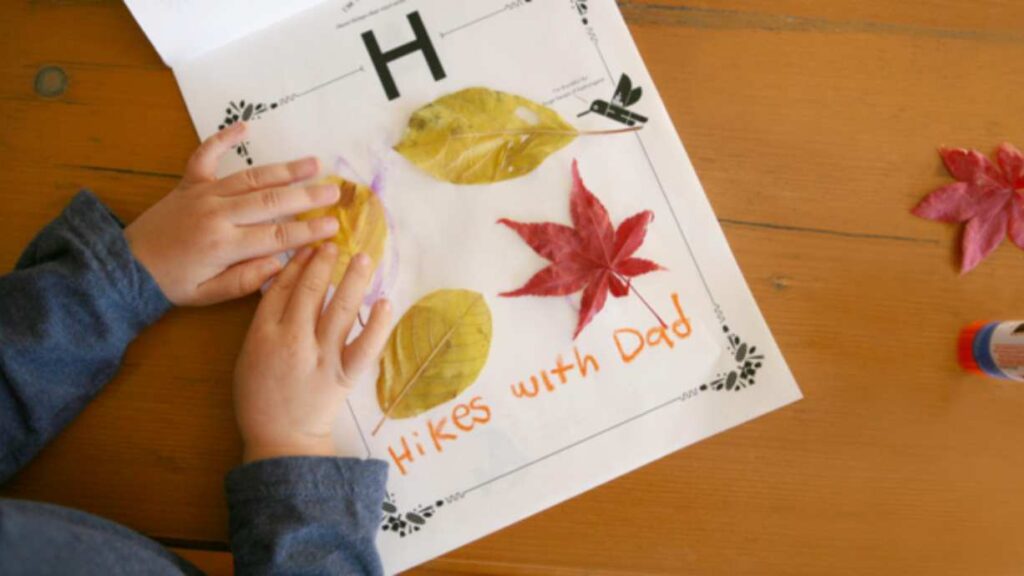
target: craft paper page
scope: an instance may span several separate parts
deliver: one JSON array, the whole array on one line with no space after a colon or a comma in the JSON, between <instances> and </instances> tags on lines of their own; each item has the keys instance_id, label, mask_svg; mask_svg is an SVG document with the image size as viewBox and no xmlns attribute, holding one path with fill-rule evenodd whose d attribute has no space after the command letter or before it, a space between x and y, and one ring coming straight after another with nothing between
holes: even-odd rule
<instances>
[{"instance_id":1,"label":"craft paper page","mask_svg":"<svg viewBox=\"0 0 1024 576\"><path fill-rule=\"evenodd\" d=\"M318 3L323 0L137 0L125 0L133 15L143 28L166 64L172 67L287 18Z\"/></svg>"},{"instance_id":2,"label":"craft paper page","mask_svg":"<svg viewBox=\"0 0 1024 576\"><path fill-rule=\"evenodd\" d=\"M235 120L248 120L251 137L223 168L224 173L312 153L376 186L393 224L394 274L387 290L398 319L419 299L438 289L467 289L483 294L494 320L488 361L475 382L458 397L413 418L386 420L376 435L371 432L383 416L375 392L376 374L368 375L353 394L340 421L339 448L351 454L383 459L391 466L378 543L389 573L416 565L695 442L799 399L801 394L744 281L670 119L613 0L542 0L506 2L489 0L328 0L260 32L178 65L175 70L195 125L203 138ZM644 126L640 132L579 138L525 177L487 185L460 186L437 181L390 149L401 139L411 113L442 95L477 86L511 92L550 106L581 129L600 130ZM502 298L547 264L498 219L568 224L573 160L578 160L582 180L607 207L614 225L644 209L656 215L639 255L668 269L639 277L633 284L669 326L665 331L637 295L612 299L575 341L579 297ZM371 58L371 43L394 58Z\"/></svg>"}]
</instances>

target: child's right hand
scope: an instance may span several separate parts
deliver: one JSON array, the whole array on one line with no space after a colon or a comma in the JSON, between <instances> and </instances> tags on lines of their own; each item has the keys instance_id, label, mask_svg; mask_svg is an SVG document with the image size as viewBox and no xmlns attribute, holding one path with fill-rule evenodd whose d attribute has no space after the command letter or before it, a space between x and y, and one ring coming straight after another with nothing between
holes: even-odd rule
<instances>
[{"instance_id":1,"label":"child's right hand","mask_svg":"<svg viewBox=\"0 0 1024 576\"><path fill-rule=\"evenodd\" d=\"M281 265L276 254L331 237L338 231L338 221L331 216L304 222L269 223L275 219L330 205L338 201L340 192L336 185L290 187L295 183L315 177L320 172L317 158L307 158L288 163L252 168L218 180L214 174L220 159L244 140L246 127L240 122L207 139L189 161L184 178L178 186L126 228L124 233L133 254L154 278L169 301L176 305L205 305L226 301L253 293L280 271Z\"/></svg>"}]
</instances>

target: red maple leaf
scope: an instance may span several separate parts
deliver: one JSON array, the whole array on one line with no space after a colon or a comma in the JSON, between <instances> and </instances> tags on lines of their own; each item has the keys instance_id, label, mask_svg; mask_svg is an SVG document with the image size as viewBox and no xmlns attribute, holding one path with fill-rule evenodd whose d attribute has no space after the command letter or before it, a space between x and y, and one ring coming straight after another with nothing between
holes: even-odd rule
<instances>
[{"instance_id":1,"label":"red maple leaf","mask_svg":"<svg viewBox=\"0 0 1024 576\"><path fill-rule=\"evenodd\" d=\"M644 241L648 226L654 217L653 212L645 211L635 214L621 223L617 230L613 226L607 211L600 201L584 184L579 174L578 163L573 161L573 185L570 197L570 210L573 227L555 223L522 223L503 218L499 222L515 231L537 253L553 263L537 273L521 288L500 294L506 297L533 296L562 296L582 291L579 317L574 339L603 308L609 292L616 297L626 296L631 288L631 278L664 268L649 260L633 257Z\"/></svg>"},{"instance_id":2,"label":"red maple leaf","mask_svg":"<svg viewBox=\"0 0 1024 576\"><path fill-rule=\"evenodd\" d=\"M977 151L962 149L940 149L940 154L949 172L958 181L933 191L912 210L919 217L946 222L967 222L962 241L962 273L969 272L996 249L1007 234L1018 247L1024 249L1024 181L1024 155L1011 144L1003 143L997 151L998 168L988 157Z\"/></svg>"}]
</instances>

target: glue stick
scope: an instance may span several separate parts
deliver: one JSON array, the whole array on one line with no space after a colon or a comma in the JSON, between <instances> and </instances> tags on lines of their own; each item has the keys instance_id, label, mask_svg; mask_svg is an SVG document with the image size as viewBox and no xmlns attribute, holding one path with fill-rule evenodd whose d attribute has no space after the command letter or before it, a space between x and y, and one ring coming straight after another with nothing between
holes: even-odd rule
<instances>
[{"instance_id":1,"label":"glue stick","mask_svg":"<svg viewBox=\"0 0 1024 576\"><path fill-rule=\"evenodd\" d=\"M960 364L965 370L998 378L1024 382L1024 321L1006 321L1008 322L975 323L962 330L959 339L958 354Z\"/></svg>"}]
</instances>

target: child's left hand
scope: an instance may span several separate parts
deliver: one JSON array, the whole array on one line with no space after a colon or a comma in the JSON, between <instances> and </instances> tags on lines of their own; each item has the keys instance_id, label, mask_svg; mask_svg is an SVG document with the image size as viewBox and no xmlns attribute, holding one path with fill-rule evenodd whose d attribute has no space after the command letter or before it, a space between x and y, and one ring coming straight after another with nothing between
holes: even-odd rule
<instances>
[{"instance_id":1,"label":"child's left hand","mask_svg":"<svg viewBox=\"0 0 1024 576\"><path fill-rule=\"evenodd\" d=\"M241 122L207 139L189 161L184 178L178 186L126 228L124 233L133 254L151 274L167 298L175 305L207 305L238 298L254 292L282 269L277 254L335 236L339 222L332 216L305 222L270 223L275 219L330 205L338 201L340 192L336 185L290 186L317 176L319 169L317 158L307 158L284 164L253 168L219 179L214 175L220 159L244 140L246 127Z\"/></svg>"},{"instance_id":2,"label":"child's left hand","mask_svg":"<svg viewBox=\"0 0 1024 576\"><path fill-rule=\"evenodd\" d=\"M390 334L390 303L379 299L372 308L368 321L358 337L348 341L374 273L371 258L359 253L351 261L331 301L324 311L324 303L338 251L334 243L326 243L315 251L309 248L299 251L265 294L256 313L236 365L235 378L235 410L244 445L244 462L287 456L331 456L336 454L332 435L338 412L360 376L372 368Z\"/></svg>"}]
</instances>

